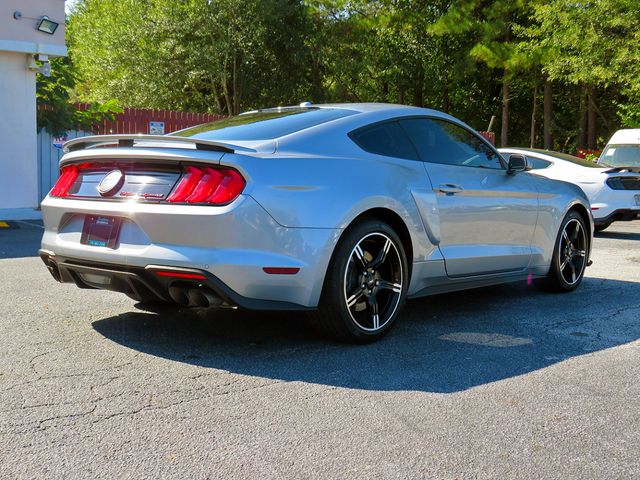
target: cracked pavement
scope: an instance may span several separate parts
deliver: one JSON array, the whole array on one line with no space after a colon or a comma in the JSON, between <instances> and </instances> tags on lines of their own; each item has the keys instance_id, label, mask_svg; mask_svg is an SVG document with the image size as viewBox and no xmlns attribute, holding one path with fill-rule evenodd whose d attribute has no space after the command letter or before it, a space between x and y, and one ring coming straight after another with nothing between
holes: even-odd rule
<instances>
[{"instance_id":1,"label":"cracked pavement","mask_svg":"<svg viewBox=\"0 0 640 480\"><path fill-rule=\"evenodd\" d=\"M639 478L640 472L640 222L616 224L595 238L593 264L579 290L567 295L545 294L526 284L505 285L410 301L391 335L373 346L347 346L316 339L301 314L171 310L159 313L138 310L134 301L116 293L84 290L55 283L35 254L41 229L34 222L0 234L0 297L2 301L0 340L0 479L284 478Z\"/></svg>"}]
</instances>

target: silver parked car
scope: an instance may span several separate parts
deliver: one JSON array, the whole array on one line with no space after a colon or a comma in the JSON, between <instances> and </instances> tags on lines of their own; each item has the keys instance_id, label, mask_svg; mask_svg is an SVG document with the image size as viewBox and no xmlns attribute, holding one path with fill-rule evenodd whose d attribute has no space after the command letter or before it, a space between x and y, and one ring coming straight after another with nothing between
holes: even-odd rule
<instances>
[{"instance_id":1,"label":"silver parked car","mask_svg":"<svg viewBox=\"0 0 640 480\"><path fill-rule=\"evenodd\" d=\"M164 302L188 306L310 310L315 323L336 338L364 343L381 337L394 324L405 299L536 277L549 290L567 292L579 286L589 260L593 227L588 200L578 186L529 174L527 159L513 154L507 163L491 145L461 121L435 110L384 104L312 105L255 111L163 136L113 135L78 138L66 143L60 178L42 205L45 227L40 256L56 279L84 287L120 291L143 303Z\"/></svg>"}]
</instances>

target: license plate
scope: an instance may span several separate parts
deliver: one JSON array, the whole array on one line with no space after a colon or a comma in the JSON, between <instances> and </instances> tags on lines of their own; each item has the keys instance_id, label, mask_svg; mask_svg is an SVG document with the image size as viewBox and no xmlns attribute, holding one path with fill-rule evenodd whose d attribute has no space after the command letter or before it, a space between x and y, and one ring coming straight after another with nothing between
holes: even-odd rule
<instances>
[{"instance_id":1,"label":"license plate","mask_svg":"<svg viewBox=\"0 0 640 480\"><path fill-rule=\"evenodd\" d=\"M635 198L635 202L637 206L640 206L640 194L637 194L633 197Z\"/></svg>"},{"instance_id":2,"label":"license plate","mask_svg":"<svg viewBox=\"0 0 640 480\"><path fill-rule=\"evenodd\" d=\"M87 245L100 247L115 248L119 235L122 219L117 217L109 217L93 215L87 215L85 219L80 243Z\"/></svg>"}]
</instances>

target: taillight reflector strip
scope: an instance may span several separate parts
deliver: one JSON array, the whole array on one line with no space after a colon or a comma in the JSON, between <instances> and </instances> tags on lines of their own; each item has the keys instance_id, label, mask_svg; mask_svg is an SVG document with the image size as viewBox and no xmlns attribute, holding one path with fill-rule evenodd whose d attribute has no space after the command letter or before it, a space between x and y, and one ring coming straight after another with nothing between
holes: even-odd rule
<instances>
[{"instance_id":1,"label":"taillight reflector strip","mask_svg":"<svg viewBox=\"0 0 640 480\"><path fill-rule=\"evenodd\" d=\"M263 271L268 274L291 275L297 274L300 270L300 268L294 267L263 267Z\"/></svg>"},{"instance_id":2,"label":"taillight reflector strip","mask_svg":"<svg viewBox=\"0 0 640 480\"><path fill-rule=\"evenodd\" d=\"M156 276L166 277L179 278L183 279L206 280L207 278L205 275L194 273L179 272L167 271L155 271Z\"/></svg>"}]
</instances>

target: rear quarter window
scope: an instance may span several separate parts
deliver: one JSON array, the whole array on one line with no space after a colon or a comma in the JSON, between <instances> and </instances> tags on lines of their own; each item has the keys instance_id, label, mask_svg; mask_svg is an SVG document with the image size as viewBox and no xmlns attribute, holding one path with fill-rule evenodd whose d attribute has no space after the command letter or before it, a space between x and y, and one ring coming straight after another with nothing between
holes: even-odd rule
<instances>
[{"instance_id":1,"label":"rear quarter window","mask_svg":"<svg viewBox=\"0 0 640 480\"><path fill-rule=\"evenodd\" d=\"M380 155L411 160L418 160L418 156L416 151L406 133L397 122L387 122L367 127L366 127L351 133L350 137L359 147L368 152Z\"/></svg>"}]
</instances>

